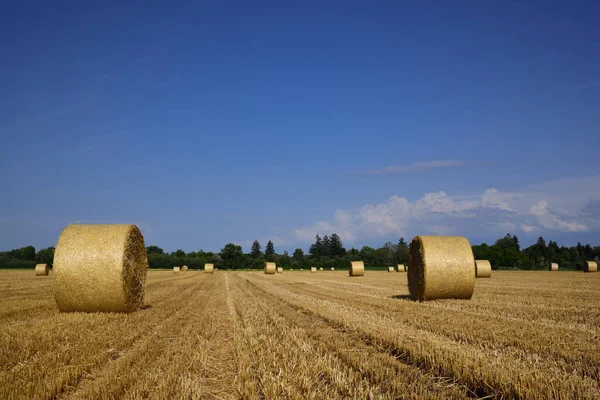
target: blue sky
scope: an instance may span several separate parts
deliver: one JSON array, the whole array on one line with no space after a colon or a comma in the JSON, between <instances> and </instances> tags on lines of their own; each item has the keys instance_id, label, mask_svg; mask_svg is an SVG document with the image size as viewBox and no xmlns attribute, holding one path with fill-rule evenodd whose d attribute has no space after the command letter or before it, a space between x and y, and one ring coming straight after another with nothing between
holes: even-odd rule
<instances>
[{"instance_id":1,"label":"blue sky","mask_svg":"<svg viewBox=\"0 0 600 400\"><path fill-rule=\"evenodd\" d=\"M147 242L169 250L219 250L230 241L248 248L253 240L273 240L277 251L307 249L314 235L339 232L346 246L378 245L418 234L455 234L467 236L472 243L490 242L508 232L518 235L525 246L541 235L564 244L600 243L600 33L598 2L439 2L306 2L292 6L279 2L226 2L211 5L204 2L145 2L143 7L126 2L59 2L7 2L0 16L0 250L32 244L38 248L53 245L67 223L137 223Z\"/></svg>"}]
</instances>

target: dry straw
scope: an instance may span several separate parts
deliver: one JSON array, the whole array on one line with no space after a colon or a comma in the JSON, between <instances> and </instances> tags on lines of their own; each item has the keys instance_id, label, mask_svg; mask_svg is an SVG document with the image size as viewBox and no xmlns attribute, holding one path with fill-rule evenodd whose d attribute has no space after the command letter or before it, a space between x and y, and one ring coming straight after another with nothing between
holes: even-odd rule
<instances>
[{"instance_id":1,"label":"dry straw","mask_svg":"<svg viewBox=\"0 0 600 400\"><path fill-rule=\"evenodd\" d=\"M69 225L64 229L59 238L54 257L54 296L60 311L109 312L130 312L139 310L143 303L148 263L143 237L136 225Z\"/></svg>"},{"instance_id":2,"label":"dry straw","mask_svg":"<svg viewBox=\"0 0 600 400\"><path fill-rule=\"evenodd\" d=\"M49 264L37 264L35 267L35 275L38 276L47 276L49 273Z\"/></svg>"},{"instance_id":3,"label":"dry straw","mask_svg":"<svg viewBox=\"0 0 600 400\"><path fill-rule=\"evenodd\" d=\"M264 267L264 273L267 274L276 274L277 269L276 267L276 263L272 262L265 262Z\"/></svg>"},{"instance_id":4,"label":"dry straw","mask_svg":"<svg viewBox=\"0 0 600 400\"><path fill-rule=\"evenodd\" d=\"M398 264L397 267L397 272L406 272L406 268L404 264Z\"/></svg>"},{"instance_id":5,"label":"dry straw","mask_svg":"<svg viewBox=\"0 0 600 400\"><path fill-rule=\"evenodd\" d=\"M277 273L283 273L283 268L281 267L277 267Z\"/></svg>"},{"instance_id":6,"label":"dry straw","mask_svg":"<svg viewBox=\"0 0 600 400\"><path fill-rule=\"evenodd\" d=\"M319 271L323 271L324 269L325 268L321 267L320 266Z\"/></svg>"},{"instance_id":7,"label":"dry straw","mask_svg":"<svg viewBox=\"0 0 600 400\"><path fill-rule=\"evenodd\" d=\"M465 237L451 236L415 236L410 245L408 271L408 281L409 291L412 299L421 301L444 298L461 299L471 299L475 284L475 276L473 269L475 261L469 241Z\"/></svg>"},{"instance_id":8,"label":"dry straw","mask_svg":"<svg viewBox=\"0 0 600 400\"><path fill-rule=\"evenodd\" d=\"M173 274L179 274L181 272L181 268L179 266L175 266L174 268L173 266Z\"/></svg>"},{"instance_id":9,"label":"dry straw","mask_svg":"<svg viewBox=\"0 0 600 400\"><path fill-rule=\"evenodd\" d=\"M312 272L310 273L315 273L317 272L317 268L315 267L311 267L310 271Z\"/></svg>"},{"instance_id":10,"label":"dry straw","mask_svg":"<svg viewBox=\"0 0 600 400\"><path fill-rule=\"evenodd\" d=\"M597 272L598 268L597 263L594 261L586 261L585 263L584 261L583 271L587 273L588 272Z\"/></svg>"},{"instance_id":11,"label":"dry straw","mask_svg":"<svg viewBox=\"0 0 600 400\"><path fill-rule=\"evenodd\" d=\"M331 267L330 270L333 271L336 269L333 267Z\"/></svg>"},{"instance_id":12,"label":"dry straw","mask_svg":"<svg viewBox=\"0 0 600 400\"><path fill-rule=\"evenodd\" d=\"M388 272L395 272L395 268L393 266L389 266L388 268Z\"/></svg>"},{"instance_id":13,"label":"dry straw","mask_svg":"<svg viewBox=\"0 0 600 400\"><path fill-rule=\"evenodd\" d=\"M214 274L214 264L210 263L205 263L204 268L204 270L205 274Z\"/></svg>"},{"instance_id":14,"label":"dry straw","mask_svg":"<svg viewBox=\"0 0 600 400\"><path fill-rule=\"evenodd\" d=\"M559 265L556 263L551 263L549 267L549 271L558 271L559 269Z\"/></svg>"},{"instance_id":15,"label":"dry straw","mask_svg":"<svg viewBox=\"0 0 600 400\"><path fill-rule=\"evenodd\" d=\"M491 277L492 269L490 262L487 260L475 260L475 270L476 278L489 278Z\"/></svg>"},{"instance_id":16,"label":"dry straw","mask_svg":"<svg viewBox=\"0 0 600 400\"><path fill-rule=\"evenodd\" d=\"M183 265L185 266L181 267L181 271L183 272L187 272L188 270L189 269L187 265Z\"/></svg>"},{"instance_id":17,"label":"dry straw","mask_svg":"<svg viewBox=\"0 0 600 400\"><path fill-rule=\"evenodd\" d=\"M351 261L349 265L349 276L364 276L364 262L362 261Z\"/></svg>"}]
</instances>

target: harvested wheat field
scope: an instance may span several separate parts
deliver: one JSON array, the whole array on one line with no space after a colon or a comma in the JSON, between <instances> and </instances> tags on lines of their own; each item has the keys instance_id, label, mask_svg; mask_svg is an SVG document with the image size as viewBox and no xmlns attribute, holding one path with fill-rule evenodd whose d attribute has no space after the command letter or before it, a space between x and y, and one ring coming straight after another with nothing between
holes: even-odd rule
<instances>
[{"instance_id":1,"label":"harvested wheat field","mask_svg":"<svg viewBox=\"0 0 600 400\"><path fill-rule=\"evenodd\" d=\"M472 300L438 300L421 303L410 301L406 274L366 271L364 277L349 277L347 271L315 273L294 272L267 276L262 269L258 272L219 271L212 276L196 271L175 275L170 271L149 271L143 309L130 314L104 313L60 313L53 298L53 273L46 279L39 279L29 271L0 271L0 399L62 398L67 399L113 398L136 399L366 399L427 398L446 399L469 398L600 398L600 308L598 304L600 274L494 271L493 279L477 280Z\"/></svg>"}]
</instances>

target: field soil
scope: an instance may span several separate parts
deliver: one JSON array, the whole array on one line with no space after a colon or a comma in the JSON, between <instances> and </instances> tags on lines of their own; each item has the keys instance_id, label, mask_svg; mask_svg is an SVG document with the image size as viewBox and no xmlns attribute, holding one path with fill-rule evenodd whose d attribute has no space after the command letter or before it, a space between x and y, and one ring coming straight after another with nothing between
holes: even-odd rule
<instances>
[{"instance_id":1,"label":"field soil","mask_svg":"<svg viewBox=\"0 0 600 400\"><path fill-rule=\"evenodd\" d=\"M33 271L0 271L0 399L373 399L424 398L433 399L506 398L546 399L553 398L600 399L600 273L494 271L491 279L478 279L472 300L441 300L419 303L409 300L406 274L366 271L364 277L348 277L347 271L286 271L282 274L216 271L213 275L192 271L175 275L170 271L149 271L144 309L131 314L97 313L59 313L53 298L53 276L36 277Z\"/></svg>"}]
</instances>

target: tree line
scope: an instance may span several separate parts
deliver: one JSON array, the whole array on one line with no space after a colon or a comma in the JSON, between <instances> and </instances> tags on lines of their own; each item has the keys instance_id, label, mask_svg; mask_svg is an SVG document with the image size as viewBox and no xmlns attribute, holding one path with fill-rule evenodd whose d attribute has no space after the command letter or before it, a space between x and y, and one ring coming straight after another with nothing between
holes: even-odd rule
<instances>
[{"instance_id":1,"label":"tree line","mask_svg":"<svg viewBox=\"0 0 600 400\"><path fill-rule=\"evenodd\" d=\"M365 246L359 249L353 247L347 250L343 245L339 235L334 233L322 237L317 235L307 254L300 248L296 248L290 256L286 250L280 254L276 253L273 241L268 241L264 249L258 240L254 240L249 253L244 253L241 246L232 243L226 244L219 253L201 251L186 253L182 249L169 253L154 245L146 247L150 268L169 268L186 265L192 269L202 269L205 263L213 263L217 269L262 269L266 261L276 262L278 266L287 268L334 267L339 269L347 268L349 261L363 260L367 268L384 269L391 265L408 263L409 245L402 236L397 243L387 242L380 248ZM591 260L600 261L600 246L583 245L579 243L572 247L560 246L551 239L547 244L543 237L539 237L535 244L524 249L520 248L519 240L516 235L507 234L490 245L485 243L472 246L475 259L488 259L495 269L509 269L540 270L547 269L551 262L559 263L561 269L581 270L584 261ZM32 268L38 263L53 263L54 247L37 250L32 245L0 253L0 268Z\"/></svg>"}]
</instances>

